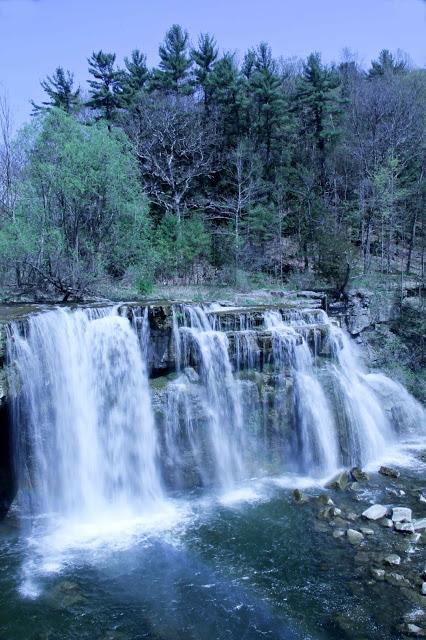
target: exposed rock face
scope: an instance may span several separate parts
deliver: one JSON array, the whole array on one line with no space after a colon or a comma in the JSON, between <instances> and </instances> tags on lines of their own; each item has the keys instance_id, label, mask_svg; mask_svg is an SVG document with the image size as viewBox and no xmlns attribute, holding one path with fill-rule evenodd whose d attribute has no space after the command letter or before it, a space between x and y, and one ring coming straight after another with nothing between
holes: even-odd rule
<instances>
[{"instance_id":1,"label":"exposed rock face","mask_svg":"<svg viewBox=\"0 0 426 640\"><path fill-rule=\"evenodd\" d=\"M386 298L377 300L371 292L361 289L356 289L348 293L348 298L345 316L345 322L348 330L351 335L356 336L369 327L377 323L389 322L395 318L397 313L394 302Z\"/></svg>"}]
</instances>

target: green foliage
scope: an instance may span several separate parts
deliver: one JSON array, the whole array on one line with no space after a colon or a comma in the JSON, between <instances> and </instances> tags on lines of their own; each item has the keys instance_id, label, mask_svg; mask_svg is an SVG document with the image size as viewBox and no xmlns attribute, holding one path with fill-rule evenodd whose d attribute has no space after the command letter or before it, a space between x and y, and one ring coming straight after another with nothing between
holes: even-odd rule
<instances>
[{"instance_id":1,"label":"green foliage","mask_svg":"<svg viewBox=\"0 0 426 640\"><path fill-rule=\"evenodd\" d=\"M189 38L188 34L180 25L174 24L167 32L164 41L160 46L159 50L160 62L160 68L155 75L154 80L154 87L169 90L177 94L189 95L192 91L192 84L190 78L190 70L192 62L189 51Z\"/></svg>"},{"instance_id":2,"label":"green foliage","mask_svg":"<svg viewBox=\"0 0 426 640\"><path fill-rule=\"evenodd\" d=\"M88 60L89 66L89 73L93 76L94 80L89 80L90 92L90 98L87 104L93 109L98 110L107 121L111 121L121 103L121 82L122 74L114 67L116 58L115 54L110 53L106 53L102 51L94 52Z\"/></svg>"},{"instance_id":3,"label":"green foliage","mask_svg":"<svg viewBox=\"0 0 426 640\"><path fill-rule=\"evenodd\" d=\"M70 71L66 71L61 67L57 67L53 75L48 77L41 82L41 86L50 100L42 102L42 106L39 106L32 102L35 114L53 107L59 108L63 109L66 113L71 113L77 110L80 105L80 87L74 88L74 76Z\"/></svg>"},{"instance_id":4,"label":"green foliage","mask_svg":"<svg viewBox=\"0 0 426 640\"><path fill-rule=\"evenodd\" d=\"M79 291L101 275L104 267L122 272L130 265L146 262L148 253L146 236L148 232L147 209L139 185L136 165L127 140L120 131L110 133L103 122L87 128L59 109L53 109L45 119L35 125L34 142L27 151L28 161L20 186L15 220L2 227L1 257L5 263L10 256L20 274L20 281L54 287L65 295L72 291Z\"/></svg>"},{"instance_id":5,"label":"green foliage","mask_svg":"<svg viewBox=\"0 0 426 640\"><path fill-rule=\"evenodd\" d=\"M139 93L147 87L149 76L148 69L146 63L146 56L137 49L132 51L130 58L124 58L126 70L122 73L121 80L121 102L130 108L134 103Z\"/></svg>"},{"instance_id":6,"label":"green foliage","mask_svg":"<svg viewBox=\"0 0 426 640\"><path fill-rule=\"evenodd\" d=\"M174 273L183 274L189 271L195 262L203 257L208 258L210 253L210 237L205 228L202 219L197 215L179 222L175 215L166 214L158 226L155 233L155 247L157 259L157 273L167 277Z\"/></svg>"},{"instance_id":7,"label":"green foliage","mask_svg":"<svg viewBox=\"0 0 426 640\"><path fill-rule=\"evenodd\" d=\"M142 275L137 278L136 283L136 288L138 293L144 296L146 296L150 295L153 291L153 284L151 280L145 276Z\"/></svg>"}]
</instances>

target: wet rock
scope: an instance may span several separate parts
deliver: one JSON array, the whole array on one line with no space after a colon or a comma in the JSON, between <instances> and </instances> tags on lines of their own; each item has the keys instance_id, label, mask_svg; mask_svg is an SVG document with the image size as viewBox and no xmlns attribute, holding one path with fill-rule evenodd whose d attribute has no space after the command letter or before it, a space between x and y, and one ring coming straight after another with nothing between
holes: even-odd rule
<instances>
[{"instance_id":1,"label":"wet rock","mask_svg":"<svg viewBox=\"0 0 426 640\"><path fill-rule=\"evenodd\" d=\"M414 528L415 531L426 529L426 518L421 518L423 519L414 520L412 521Z\"/></svg>"},{"instance_id":2,"label":"wet rock","mask_svg":"<svg viewBox=\"0 0 426 640\"><path fill-rule=\"evenodd\" d=\"M353 512L349 512L346 517L348 520L353 522L357 520L359 518L358 514L357 514Z\"/></svg>"},{"instance_id":3,"label":"wet rock","mask_svg":"<svg viewBox=\"0 0 426 640\"><path fill-rule=\"evenodd\" d=\"M383 518L378 521L378 523L379 525L386 528L393 528L393 522L391 519L387 518Z\"/></svg>"},{"instance_id":4,"label":"wet rock","mask_svg":"<svg viewBox=\"0 0 426 640\"><path fill-rule=\"evenodd\" d=\"M421 503L426 503L426 498L421 492L418 497L418 501Z\"/></svg>"},{"instance_id":5,"label":"wet rock","mask_svg":"<svg viewBox=\"0 0 426 640\"><path fill-rule=\"evenodd\" d=\"M385 575L385 581L394 586L407 587L411 587L410 583L405 577L398 573L394 572L391 572Z\"/></svg>"},{"instance_id":6,"label":"wet rock","mask_svg":"<svg viewBox=\"0 0 426 640\"><path fill-rule=\"evenodd\" d=\"M330 510L330 515L333 517L337 517L342 515L342 511L340 508L333 506L332 506Z\"/></svg>"},{"instance_id":7,"label":"wet rock","mask_svg":"<svg viewBox=\"0 0 426 640\"><path fill-rule=\"evenodd\" d=\"M407 636L416 637L426 637L426 631L422 628L413 623L405 623L398 626L397 629L398 631Z\"/></svg>"},{"instance_id":8,"label":"wet rock","mask_svg":"<svg viewBox=\"0 0 426 640\"><path fill-rule=\"evenodd\" d=\"M326 506L334 506L334 502L333 501L327 494L321 494L317 497L317 502L318 500L319 504Z\"/></svg>"},{"instance_id":9,"label":"wet rock","mask_svg":"<svg viewBox=\"0 0 426 640\"><path fill-rule=\"evenodd\" d=\"M359 545L364 539L364 537L362 533L356 530L352 529L348 529L347 532L347 537L349 541L352 545Z\"/></svg>"},{"instance_id":10,"label":"wet rock","mask_svg":"<svg viewBox=\"0 0 426 640\"><path fill-rule=\"evenodd\" d=\"M385 555L384 560L385 564L392 566L396 566L400 565L401 561L401 557L396 554L390 554L386 556Z\"/></svg>"},{"instance_id":11,"label":"wet rock","mask_svg":"<svg viewBox=\"0 0 426 640\"><path fill-rule=\"evenodd\" d=\"M295 502L299 503L305 503L309 501L309 497L303 492L299 489L295 489L293 492L293 497Z\"/></svg>"},{"instance_id":12,"label":"wet rock","mask_svg":"<svg viewBox=\"0 0 426 640\"><path fill-rule=\"evenodd\" d=\"M339 529L335 529L332 534L333 536L333 538L339 539L345 536L346 535L346 531L344 529L338 528Z\"/></svg>"},{"instance_id":13,"label":"wet rock","mask_svg":"<svg viewBox=\"0 0 426 640\"><path fill-rule=\"evenodd\" d=\"M421 593L422 595L426 595L426 582L422 582L421 589Z\"/></svg>"},{"instance_id":14,"label":"wet rock","mask_svg":"<svg viewBox=\"0 0 426 640\"><path fill-rule=\"evenodd\" d=\"M396 507L392 509L392 521L395 523L411 523L412 519L412 510L408 508L402 507Z\"/></svg>"},{"instance_id":15,"label":"wet rock","mask_svg":"<svg viewBox=\"0 0 426 640\"><path fill-rule=\"evenodd\" d=\"M347 527L349 524L349 522L339 516L336 516L334 520L334 525L338 527Z\"/></svg>"},{"instance_id":16,"label":"wet rock","mask_svg":"<svg viewBox=\"0 0 426 640\"><path fill-rule=\"evenodd\" d=\"M369 480L369 478L368 474L358 467L355 467L351 469L351 475L357 483L358 482L364 482Z\"/></svg>"},{"instance_id":17,"label":"wet rock","mask_svg":"<svg viewBox=\"0 0 426 640\"><path fill-rule=\"evenodd\" d=\"M381 581L385 579L385 570L372 567L370 570L370 572L371 576L377 580Z\"/></svg>"},{"instance_id":18,"label":"wet rock","mask_svg":"<svg viewBox=\"0 0 426 640\"><path fill-rule=\"evenodd\" d=\"M330 481L326 486L329 488L341 490L345 490L348 486L349 480L349 475L347 471L343 471Z\"/></svg>"},{"instance_id":19,"label":"wet rock","mask_svg":"<svg viewBox=\"0 0 426 640\"><path fill-rule=\"evenodd\" d=\"M364 536L372 536L376 533L375 532L373 529L364 527L361 527L360 530Z\"/></svg>"},{"instance_id":20,"label":"wet rock","mask_svg":"<svg viewBox=\"0 0 426 640\"><path fill-rule=\"evenodd\" d=\"M77 583L67 580L65 580L54 586L49 595L49 599L53 607L59 609L68 609L86 603L86 598L81 593L81 589Z\"/></svg>"},{"instance_id":21,"label":"wet rock","mask_svg":"<svg viewBox=\"0 0 426 640\"><path fill-rule=\"evenodd\" d=\"M414 533L409 536L409 541L414 544L417 544L421 539L421 534L419 533Z\"/></svg>"},{"instance_id":22,"label":"wet rock","mask_svg":"<svg viewBox=\"0 0 426 640\"><path fill-rule=\"evenodd\" d=\"M375 504L368 508L362 513L362 517L371 520L378 520L383 518L387 513L387 507L377 504Z\"/></svg>"},{"instance_id":23,"label":"wet rock","mask_svg":"<svg viewBox=\"0 0 426 640\"><path fill-rule=\"evenodd\" d=\"M317 517L321 520L328 520L332 518L332 516L331 512L332 508L331 506L327 506L319 511Z\"/></svg>"},{"instance_id":24,"label":"wet rock","mask_svg":"<svg viewBox=\"0 0 426 640\"><path fill-rule=\"evenodd\" d=\"M410 534L414 533L414 527L412 523L408 522L399 522L395 523L395 530L400 532L403 533Z\"/></svg>"},{"instance_id":25,"label":"wet rock","mask_svg":"<svg viewBox=\"0 0 426 640\"><path fill-rule=\"evenodd\" d=\"M400 476L400 472L390 467L385 466L381 466L379 469L379 473L386 476L394 478L399 478Z\"/></svg>"},{"instance_id":26,"label":"wet rock","mask_svg":"<svg viewBox=\"0 0 426 640\"><path fill-rule=\"evenodd\" d=\"M349 487L351 491L356 492L362 491L363 489L363 488L360 483L356 482L352 482Z\"/></svg>"}]
</instances>

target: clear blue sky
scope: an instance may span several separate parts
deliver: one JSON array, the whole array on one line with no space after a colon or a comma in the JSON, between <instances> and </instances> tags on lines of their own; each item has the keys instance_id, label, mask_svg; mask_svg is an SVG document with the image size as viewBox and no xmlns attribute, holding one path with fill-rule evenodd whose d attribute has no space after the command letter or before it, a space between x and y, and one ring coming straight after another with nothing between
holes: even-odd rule
<instances>
[{"instance_id":1,"label":"clear blue sky","mask_svg":"<svg viewBox=\"0 0 426 640\"><path fill-rule=\"evenodd\" d=\"M421 0L144 0L0 0L0 91L7 94L14 111L15 124L20 126L30 113L29 98L39 101L43 95L38 82L60 65L72 71L83 86L87 77L87 58L93 50L116 51L118 63L135 47L147 52L149 65L155 65L158 60L158 45L168 27L175 21L187 28L194 41L201 31L214 33L221 49L234 50L240 53L264 40L270 43L275 56L303 57L312 51L320 51L326 61L339 60L344 46L358 53L360 61L367 65L382 48L403 49L417 66L426 65L426 2Z\"/></svg>"}]
</instances>

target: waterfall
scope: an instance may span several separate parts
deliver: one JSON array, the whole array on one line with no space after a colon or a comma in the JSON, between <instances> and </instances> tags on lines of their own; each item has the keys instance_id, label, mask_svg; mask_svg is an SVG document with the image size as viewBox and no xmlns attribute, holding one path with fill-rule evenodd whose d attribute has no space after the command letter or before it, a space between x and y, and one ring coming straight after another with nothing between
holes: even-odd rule
<instances>
[{"instance_id":1,"label":"waterfall","mask_svg":"<svg viewBox=\"0 0 426 640\"><path fill-rule=\"evenodd\" d=\"M287 367L294 380L294 396L296 427L295 438L297 442L296 447L296 453L299 463L299 469L307 474L320 475L327 475L337 469L339 461L337 434L330 406L319 380L315 375L313 358L303 333L297 333L294 327L296 319L303 322L302 329L306 324L306 320L301 318L293 318L290 324L284 323L281 314L275 311L265 312L265 326L272 332L274 364L276 369L282 373Z\"/></svg>"},{"instance_id":2,"label":"waterfall","mask_svg":"<svg viewBox=\"0 0 426 640\"><path fill-rule=\"evenodd\" d=\"M337 327L330 326L329 340L336 363L333 368L335 383L334 388L337 404L340 409L340 420L345 429L347 454L345 463L364 465L376 459L401 438L408 439L422 433L425 420L424 410L403 386L381 373L367 373L361 364L356 346L346 333Z\"/></svg>"},{"instance_id":3,"label":"waterfall","mask_svg":"<svg viewBox=\"0 0 426 640\"><path fill-rule=\"evenodd\" d=\"M202 400L208 420L208 429L216 483L225 488L230 488L245 475L243 452L244 448L244 434L241 401L238 385L234 377L228 350L228 339L225 332L213 329L206 312L200 307L185 305L182 310L184 322L179 331L182 337L185 365L191 364L191 357L200 369L200 376L203 383L203 395Z\"/></svg>"},{"instance_id":4,"label":"waterfall","mask_svg":"<svg viewBox=\"0 0 426 640\"><path fill-rule=\"evenodd\" d=\"M150 507L163 496L158 470L156 434L150 400L146 368L136 334L129 321L112 309L91 311L59 309L29 317L27 328L23 336L18 325L10 326L9 351L10 367L19 379L14 408L15 429L19 436L18 446L21 495L25 504L23 508L33 513L46 513L92 515L115 509L140 511Z\"/></svg>"},{"instance_id":5,"label":"waterfall","mask_svg":"<svg viewBox=\"0 0 426 640\"><path fill-rule=\"evenodd\" d=\"M21 505L24 513L97 518L99 514L146 514L166 500L166 493L204 487L230 491L254 476L282 475L288 471L320 479L331 475L343 466L365 465L382 457L396 443L415 440L424 431L425 411L401 385L380 373L369 373L362 368L356 344L320 310L246 310L216 306L177 305L162 313L161 328L156 327L152 308L131 305L101 309L57 309L29 316L25 323L9 325L9 381L14 394L13 411ZM150 366L155 377L165 371L158 386L148 379Z\"/></svg>"}]
</instances>

